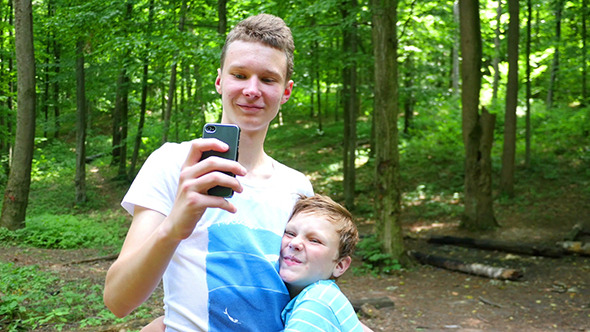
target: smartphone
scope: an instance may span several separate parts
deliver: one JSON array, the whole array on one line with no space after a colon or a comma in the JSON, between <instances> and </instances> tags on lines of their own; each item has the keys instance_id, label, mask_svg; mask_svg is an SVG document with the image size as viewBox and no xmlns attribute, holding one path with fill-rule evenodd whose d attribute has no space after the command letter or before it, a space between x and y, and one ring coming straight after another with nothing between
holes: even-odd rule
<instances>
[{"instance_id":1,"label":"smartphone","mask_svg":"<svg viewBox=\"0 0 590 332\"><path fill-rule=\"evenodd\" d=\"M229 148L226 152L208 151L204 152L200 160L203 160L211 156L216 156L230 160L237 161L238 156L240 129L237 125L229 124L208 123L203 126L203 138L216 138L228 144ZM233 194L233 190L227 187L217 186L208 190L208 194L210 195L222 197L231 197ZM224 173L235 177L234 173L225 172Z\"/></svg>"}]
</instances>

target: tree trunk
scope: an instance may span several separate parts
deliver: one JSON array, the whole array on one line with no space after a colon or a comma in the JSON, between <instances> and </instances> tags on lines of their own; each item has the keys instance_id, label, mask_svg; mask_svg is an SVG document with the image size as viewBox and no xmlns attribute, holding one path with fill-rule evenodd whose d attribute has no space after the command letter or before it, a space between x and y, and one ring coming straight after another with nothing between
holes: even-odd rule
<instances>
[{"instance_id":1,"label":"tree trunk","mask_svg":"<svg viewBox=\"0 0 590 332\"><path fill-rule=\"evenodd\" d=\"M509 67L506 97L505 121L504 126L504 138L500 190L510 197L514 197L514 183L515 161L516 139L516 131L517 123L516 111L518 100L518 89L519 85L518 78L519 36L519 4L518 0L508 0L509 14L508 43L508 59Z\"/></svg>"},{"instance_id":2,"label":"tree trunk","mask_svg":"<svg viewBox=\"0 0 590 332\"><path fill-rule=\"evenodd\" d=\"M589 102L587 87L587 69L588 65L587 50L587 24L589 8L588 7L588 0L582 0L582 29L581 33L582 45L582 53L581 57L582 69L582 75L581 79L582 83L582 89L581 93L582 97L582 107L587 106Z\"/></svg>"},{"instance_id":3,"label":"tree trunk","mask_svg":"<svg viewBox=\"0 0 590 332\"><path fill-rule=\"evenodd\" d=\"M36 93L35 84L35 63L33 35L32 0L14 0L15 22L15 53L17 61L17 96L18 100L16 133L13 158L3 200L2 213L0 219L0 227L5 227L12 230L24 227L30 187L31 173L34 146Z\"/></svg>"},{"instance_id":4,"label":"tree trunk","mask_svg":"<svg viewBox=\"0 0 590 332\"><path fill-rule=\"evenodd\" d=\"M149 50L151 43L149 42L151 34L150 29L147 29L146 48L146 52L144 56L144 60L142 80L141 102L140 107L140 117L136 134L131 162L128 175L128 179L132 180L135 176L135 170L141 145L143 130L145 122L145 116L147 108L147 99L149 71L149 55L147 50ZM149 5L148 26L151 26L153 22L154 12L154 0L150 0Z\"/></svg>"},{"instance_id":5,"label":"tree trunk","mask_svg":"<svg viewBox=\"0 0 590 332\"><path fill-rule=\"evenodd\" d=\"M375 143L375 206L377 225L377 233L386 253L391 254L393 258L403 261L405 257L403 238L400 222L401 202L401 191L399 169L398 130L397 126L398 106L398 78L396 25L397 21L397 0L372 0L373 20L372 31L375 62L375 83L374 116L375 134L378 138Z\"/></svg>"},{"instance_id":6,"label":"tree trunk","mask_svg":"<svg viewBox=\"0 0 590 332\"><path fill-rule=\"evenodd\" d=\"M227 0L218 0L218 34L224 38L227 30Z\"/></svg>"},{"instance_id":7,"label":"tree trunk","mask_svg":"<svg viewBox=\"0 0 590 332\"><path fill-rule=\"evenodd\" d=\"M502 0L498 0L497 10L496 15L496 27L494 31L495 35L494 40L494 56L492 60L492 64L494 72L493 83L493 92L492 96L493 100L497 100L498 89L500 78L499 66L500 60L501 50L500 39L501 31L500 26L501 28L502 4Z\"/></svg>"},{"instance_id":8,"label":"tree trunk","mask_svg":"<svg viewBox=\"0 0 590 332\"><path fill-rule=\"evenodd\" d=\"M559 60L561 37L561 20L562 12L564 4L564 0L558 0L556 3L557 9L556 7L555 15L556 25L555 29L556 33L554 41L555 49L553 60L551 68L549 86L547 96L546 105L548 109L551 109L553 106L554 93L559 69Z\"/></svg>"},{"instance_id":9,"label":"tree trunk","mask_svg":"<svg viewBox=\"0 0 590 332\"><path fill-rule=\"evenodd\" d=\"M77 110L76 137L76 163L75 186L75 200L77 204L81 203L86 201L85 163L86 155L85 143L86 135L87 107L85 91L84 47L85 41L81 38L77 41L76 48L76 76L77 80L76 89Z\"/></svg>"},{"instance_id":10,"label":"tree trunk","mask_svg":"<svg viewBox=\"0 0 590 332\"><path fill-rule=\"evenodd\" d=\"M532 97L531 82L531 65L530 61L531 51L532 19L532 0L527 0L528 15L527 16L527 26L526 57L526 102L525 133L525 167L530 168L531 144L531 104L530 102Z\"/></svg>"},{"instance_id":11,"label":"tree trunk","mask_svg":"<svg viewBox=\"0 0 590 332\"><path fill-rule=\"evenodd\" d=\"M170 81L168 90L166 107L164 117L164 125L162 141L164 143L168 141L168 138L170 129L170 125L172 110L174 104L174 100L176 88L177 70L177 66L178 60L174 58L171 68ZM181 6L180 18L179 23L179 28L180 34L184 32L185 15L187 10L187 1L183 0Z\"/></svg>"},{"instance_id":12,"label":"tree trunk","mask_svg":"<svg viewBox=\"0 0 590 332\"><path fill-rule=\"evenodd\" d=\"M481 83L481 64L482 46L479 15L479 4L477 0L460 0L459 4L460 10L460 27L462 60L462 131L465 150L465 168L464 201L465 209L462 219L462 226L471 229L488 229L497 226L493 213L491 190L491 147L493 138L494 117L485 110L480 117L479 110L479 94Z\"/></svg>"},{"instance_id":13,"label":"tree trunk","mask_svg":"<svg viewBox=\"0 0 590 332\"><path fill-rule=\"evenodd\" d=\"M343 90L342 97L344 101L344 133L343 166L345 206L349 209L354 209L355 188L356 168L355 170L357 132L356 128L358 109L357 82L357 65L354 59L357 49L357 32L355 15L357 4L356 0L347 0L343 5L342 12L344 20L350 20L354 22L349 29L345 27L343 37L343 53L352 59L345 64L343 71Z\"/></svg>"},{"instance_id":14,"label":"tree trunk","mask_svg":"<svg viewBox=\"0 0 590 332\"><path fill-rule=\"evenodd\" d=\"M452 54L452 68L451 81L452 81L451 85L454 94L459 94L459 82L460 78L459 61L459 47L460 49L459 33L458 28L455 34L454 33L454 38ZM459 25L459 4L458 0L455 0L453 7L453 11L455 24Z\"/></svg>"},{"instance_id":15,"label":"tree trunk","mask_svg":"<svg viewBox=\"0 0 590 332\"><path fill-rule=\"evenodd\" d=\"M127 175L126 171L127 155L128 116L129 108L128 100L130 79L127 67L129 63L131 52L131 48L127 48L122 56L121 69L118 80L114 113L113 120L113 157L112 164L118 166L117 179L126 179ZM126 3L126 12L124 17L125 21L131 21L133 5L130 1ZM125 31L125 37L129 37L129 33Z\"/></svg>"}]
</instances>

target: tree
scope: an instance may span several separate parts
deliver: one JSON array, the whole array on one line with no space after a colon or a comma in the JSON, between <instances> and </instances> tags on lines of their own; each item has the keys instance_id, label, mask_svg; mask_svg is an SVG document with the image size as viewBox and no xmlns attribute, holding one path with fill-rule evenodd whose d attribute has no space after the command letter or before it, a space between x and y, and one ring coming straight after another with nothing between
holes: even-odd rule
<instances>
[{"instance_id":1,"label":"tree","mask_svg":"<svg viewBox=\"0 0 590 332\"><path fill-rule=\"evenodd\" d=\"M500 190L511 198L514 194L514 173L515 161L516 139L516 121L517 123L516 111L518 99L518 68L519 46L519 0L508 0L509 13L508 42L508 60L509 66L508 79L506 91L506 102L504 132L504 138Z\"/></svg>"},{"instance_id":2,"label":"tree","mask_svg":"<svg viewBox=\"0 0 590 332\"><path fill-rule=\"evenodd\" d=\"M403 239L400 222L401 202L401 188L400 184L397 117L399 112L398 101L397 31L396 27L397 19L397 0L374 0L371 2L372 8L372 27L375 74L374 120L376 140L375 145L375 207L377 223L377 233L384 247L384 251L397 259L402 259L404 251Z\"/></svg>"},{"instance_id":3,"label":"tree","mask_svg":"<svg viewBox=\"0 0 590 332\"><path fill-rule=\"evenodd\" d=\"M555 34L554 41L555 49L552 64L550 70L550 74L549 87L547 91L547 96L546 105L549 110L553 107L553 103L555 88L556 83L559 70L560 53L561 33L561 24L563 8L564 4L564 0L556 0L555 18L556 22L555 29Z\"/></svg>"},{"instance_id":4,"label":"tree","mask_svg":"<svg viewBox=\"0 0 590 332\"><path fill-rule=\"evenodd\" d=\"M77 204L86 201L86 174L85 170L86 148L86 133L87 111L84 60L84 50L85 42L83 37L79 37L76 46L77 61L76 62L76 76L77 80L76 85L77 116L76 131L76 163L75 186L75 200Z\"/></svg>"},{"instance_id":5,"label":"tree","mask_svg":"<svg viewBox=\"0 0 590 332\"><path fill-rule=\"evenodd\" d=\"M526 60L526 106L525 129L525 167L530 167L531 143L531 100L532 96L531 81L531 46L532 24L532 0L527 0L527 28L526 33L527 37L525 50L526 54L525 58Z\"/></svg>"},{"instance_id":6,"label":"tree","mask_svg":"<svg viewBox=\"0 0 590 332\"><path fill-rule=\"evenodd\" d=\"M355 183L355 173L357 130L356 131L358 111L359 106L357 96L357 66L355 58L358 45L357 27L355 11L357 6L357 0L346 0L341 8L341 12L344 20L350 23L343 27L343 53L347 55L350 60L346 62L342 71L343 79L343 84L342 95L344 107L344 147L343 151L344 179L344 186L345 206L350 209L354 209Z\"/></svg>"},{"instance_id":7,"label":"tree","mask_svg":"<svg viewBox=\"0 0 590 332\"><path fill-rule=\"evenodd\" d=\"M497 100L498 87L500 79L500 74L499 67L501 51L500 42L501 28L500 30L501 25L502 7L502 0L498 0L496 15L496 26L494 30L495 35L494 38L494 50L495 50L492 62L494 72L493 81L493 90L492 94L493 96L493 100Z\"/></svg>"},{"instance_id":8,"label":"tree","mask_svg":"<svg viewBox=\"0 0 590 332\"><path fill-rule=\"evenodd\" d=\"M148 81L149 75L149 51L151 43L149 41L149 37L151 34L151 29L147 28L145 33L148 37L146 42L146 46L144 52L142 81L141 86L142 87L141 92L140 115L134 145L128 176L129 180L135 178L135 169L139 155L139 151L143 134L143 130L145 122L145 118L147 107ZM149 0L149 12L148 16L147 27L152 27L154 16L154 0Z\"/></svg>"},{"instance_id":9,"label":"tree","mask_svg":"<svg viewBox=\"0 0 590 332\"><path fill-rule=\"evenodd\" d=\"M9 229L16 229L24 227L30 185L35 133L35 111L36 101L35 62L33 34L32 0L14 0L15 22L15 48L17 68L17 115L16 134L13 159L10 168L9 176L4 195L0 225Z\"/></svg>"},{"instance_id":10,"label":"tree","mask_svg":"<svg viewBox=\"0 0 590 332\"><path fill-rule=\"evenodd\" d=\"M484 109L480 115L479 110L479 95L481 84L481 69L482 47L479 13L479 0L459 0L460 18L460 27L462 62L462 90L461 94L462 106L462 132L465 151L464 213L462 217L462 226L471 229L489 229L497 226L493 211L493 204L491 182L491 148L493 140L493 130L496 118Z\"/></svg>"}]
</instances>

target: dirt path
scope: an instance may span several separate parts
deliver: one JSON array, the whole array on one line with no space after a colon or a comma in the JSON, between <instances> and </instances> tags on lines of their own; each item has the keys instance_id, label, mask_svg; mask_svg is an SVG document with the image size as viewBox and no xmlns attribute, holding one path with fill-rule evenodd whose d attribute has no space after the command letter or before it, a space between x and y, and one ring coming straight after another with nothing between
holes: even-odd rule
<instances>
[{"instance_id":1,"label":"dirt path","mask_svg":"<svg viewBox=\"0 0 590 332\"><path fill-rule=\"evenodd\" d=\"M446 246L435 246L411 240L409 246L425 251L434 252L451 257L460 257L524 270L524 278L519 281L498 281L422 265L388 276L357 275L348 271L338 283L348 297L354 300L369 298L387 298L394 302L394 307L373 308L372 316L363 316L362 320L376 331L590 331L590 258L573 256L557 259L521 256ZM36 265L59 274L65 280L88 279L101 286L110 261L98 261L89 263L67 264L80 260L100 256L96 250L49 250L13 247L0 251L0 261L13 262L18 265ZM119 325L87 328L83 331L126 331L135 330L146 324L147 320L143 319ZM161 288L148 302L155 315L161 314Z\"/></svg>"}]
</instances>

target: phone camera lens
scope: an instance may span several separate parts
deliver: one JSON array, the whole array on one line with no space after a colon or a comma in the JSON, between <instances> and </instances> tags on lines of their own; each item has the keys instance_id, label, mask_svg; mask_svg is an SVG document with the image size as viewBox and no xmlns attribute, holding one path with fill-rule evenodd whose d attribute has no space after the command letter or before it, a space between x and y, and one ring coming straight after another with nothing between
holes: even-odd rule
<instances>
[{"instance_id":1,"label":"phone camera lens","mask_svg":"<svg viewBox=\"0 0 590 332\"><path fill-rule=\"evenodd\" d=\"M204 129L209 133L214 133L216 130L215 126L211 125L208 126Z\"/></svg>"}]
</instances>

